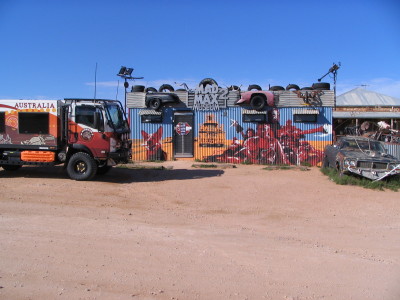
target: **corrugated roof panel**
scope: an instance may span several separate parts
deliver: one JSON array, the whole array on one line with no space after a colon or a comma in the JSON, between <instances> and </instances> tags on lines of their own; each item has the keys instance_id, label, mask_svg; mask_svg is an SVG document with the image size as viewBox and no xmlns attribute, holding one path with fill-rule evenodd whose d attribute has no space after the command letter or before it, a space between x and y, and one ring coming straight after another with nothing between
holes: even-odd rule
<instances>
[{"instance_id":1,"label":"corrugated roof panel","mask_svg":"<svg viewBox=\"0 0 400 300\"><path fill-rule=\"evenodd\" d=\"M321 90L323 91L311 90L306 91L304 90L300 90L298 91L286 91L274 92L275 96L275 103L277 107L293 107L305 105L309 106L313 105L314 106L319 106L334 107L334 91L330 90Z\"/></svg>"},{"instance_id":2,"label":"corrugated roof panel","mask_svg":"<svg viewBox=\"0 0 400 300\"><path fill-rule=\"evenodd\" d=\"M346 112L338 111L334 111L333 114L333 118L340 119L399 119L400 117L400 112L362 112L356 111Z\"/></svg>"},{"instance_id":3,"label":"corrugated roof panel","mask_svg":"<svg viewBox=\"0 0 400 300\"><path fill-rule=\"evenodd\" d=\"M146 93L142 92L130 92L126 94L126 103L128 108L144 108L145 106L145 97Z\"/></svg>"},{"instance_id":4,"label":"corrugated roof panel","mask_svg":"<svg viewBox=\"0 0 400 300\"><path fill-rule=\"evenodd\" d=\"M381 94L371 91L366 90L362 88L356 88L352 90L341 95L337 96L336 103L337 106L400 106L400 99Z\"/></svg>"}]
</instances>

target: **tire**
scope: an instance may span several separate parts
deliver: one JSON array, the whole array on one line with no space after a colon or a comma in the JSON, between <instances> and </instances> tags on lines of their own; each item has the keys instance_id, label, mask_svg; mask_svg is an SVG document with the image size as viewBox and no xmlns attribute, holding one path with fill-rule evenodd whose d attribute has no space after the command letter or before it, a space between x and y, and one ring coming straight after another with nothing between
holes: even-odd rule
<instances>
[{"instance_id":1,"label":"tire","mask_svg":"<svg viewBox=\"0 0 400 300\"><path fill-rule=\"evenodd\" d=\"M259 85L255 84L252 84L248 86L248 91L254 90L261 91L262 89Z\"/></svg>"},{"instance_id":2,"label":"tire","mask_svg":"<svg viewBox=\"0 0 400 300\"><path fill-rule=\"evenodd\" d=\"M317 83L313 83L312 88L316 90L330 90L330 83L323 82L319 82Z\"/></svg>"},{"instance_id":3,"label":"tire","mask_svg":"<svg viewBox=\"0 0 400 300\"><path fill-rule=\"evenodd\" d=\"M310 87L304 87L299 90L314 90L314 88Z\"/></svg>"},{"instance_id":4,"label":"tire","mask_svg":"<svg viewBox=\"0 0 400 300\"><path fill-rule=\"evenodd\" d=\"M286 90L281 86L273 86L268 89L271 91L279 91Z\"/></svg>"},{"instance_id":5,"label":"tire","mask_svg":"<svg viewBox=\"0 0 400 300\"><path fill-rule=\"evenodd\" d=\"M98 167L97 170L96 174L99 175L103 175L107 173L107 172L111 170L112 166L103 165L105 166Z\"/></svg>"},{"instance_id":6,"label":"tire","mask_svg":"<svg viewBox=\"0 0 400 300\"><path fill-rule=\"evenodd\" d=\"M149 108L156 110L157 110L161 107L161 103L162 104L160 99L158 98L154 98L149 101Z\"/></svg>"},{"instance_id":7,"label":"tire","mask_svg":"<svg viewBox=\"0 0 400 300\"><path fill-rule=\"evenodd\" d=\"M265 105L266 105L266 101L265 97L264 97L260 95L256 95L252 97L250 101L250 105L251 105L253 109L257 110L261 110L264 109Z\"/></svg>"},{"instance_id":8,"label":"tire","mask_svg":"<svg viewBox=\"0 0 400 300\"><path fill-rule=\"evenodd\" d=\"M174 90L174 89L171 85L167 84L162 84L164 85L161 85L158 91L160 92L164 92L164 90L168 90L169 92L173 92Z\"/></svg>"},{"instance_id":9,"label":"tire","mask_svg":"<svg viewBox=\"0 0 400 300\"><path fill-rule=\"evenodd\" d=\"M132 86L131 92L143 92L145 91L145 87L142 85L134 85L136 86Z\"/></svg>"},{"instance_id":10,"label":"tire","mask_svg":"<svg viewBox=\"0 0 400 300\"><path fill-rule=\"evenodd\" d=\"M230 91L240 91L240 87L235 85L231 85L228 89Z\"/></svg>"},{"instance_id":11,"label":"tire","mask_svg":"<svg viewBox=\"0 0 400 300\"><path fill-rule=\"evenodd\" d=\"M145 92L157 92L157 89L153 87L149 87L145 89Z\"/></svg>"},{"instance_id":12,"label":"tire","mask_svg":"<svg viewBox=\"0 0 400 300\"><path fill-rule=\"evenodd\" d=\"M15 171L21 168L23 166L19 165L1 165L2 168L6 171Z\"/></svg>"},{"instance_id":13,"label":"tire","mask_svg":"<svg viewBox=\"0 0 400 300\"><path fill-rule=\"evenodd\" d=\"M69 160L67 167L67 172L70 178L79 181L83 181L92 179L96 175L97 171L97 165L95 161L89 154L82 152L74 153Z\"/></svg>"},{"instance_id":14,"label":"tire","mask_svg":"<svg viewBox=\"0 0 400 300\"><path fill-rule=\"evenodd\" d=\"M210 78L206 78L204 79L198 84L201 85L204 87L207 85L216 85L218 86L217 82L214 79Z\"/></svg>"},{"instance_id":15,"label":"tire","mask_svg":"<svg viewBox=\"0 0 400 300\"><path fill-rule=\"evenodd\" d=\"M300 90L300 87L298 85L294 84L289 84L286 88L287 91L292 89L296 90Z\"/></svg>"}]
</instances>

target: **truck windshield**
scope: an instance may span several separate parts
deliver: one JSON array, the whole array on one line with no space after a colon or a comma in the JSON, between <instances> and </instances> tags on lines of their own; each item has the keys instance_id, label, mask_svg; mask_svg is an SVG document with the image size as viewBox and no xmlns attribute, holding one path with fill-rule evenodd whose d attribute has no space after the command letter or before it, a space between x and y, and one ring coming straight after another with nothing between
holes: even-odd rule
<instances>
[{"instance_id":1,"label":"truck windshield","mask_svg":"<svg viewBox=\"0 0 400 300\"><path fill-rule=\"evenodd\" d=\"M117 132L124 132L129 131L129 127L124 114L121 106L116 104L108 104L104 107L106 107L107 113L108 118L114 128Z\"/></svg>"}]
</instances>

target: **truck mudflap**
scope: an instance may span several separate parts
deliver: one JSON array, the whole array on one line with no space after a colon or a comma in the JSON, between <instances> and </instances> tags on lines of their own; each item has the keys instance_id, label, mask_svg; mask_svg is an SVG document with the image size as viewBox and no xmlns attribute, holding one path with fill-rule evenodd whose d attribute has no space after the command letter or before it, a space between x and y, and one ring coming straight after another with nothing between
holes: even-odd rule
<instances>
[{"instance_id":1,"label":"truck mudflap","mask_svg":"<svg viewBox=\"0 0 400 300\"><path fill-rule=\"evenodd\" d=\"M131 158L131 151L130 149L127 149L123 150L119 150L115 152L110 152L108 157L117 163L128 163Z\"/></svg>"}]
</instances>

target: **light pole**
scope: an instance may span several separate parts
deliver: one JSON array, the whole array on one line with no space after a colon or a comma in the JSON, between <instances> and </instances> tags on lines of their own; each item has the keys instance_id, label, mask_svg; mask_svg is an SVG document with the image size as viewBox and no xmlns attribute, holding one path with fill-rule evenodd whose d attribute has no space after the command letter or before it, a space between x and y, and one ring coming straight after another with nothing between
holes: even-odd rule
<instances>
[{"instance_id":1,"label":"light pole","mask_svg":"<svg viewBox=\"0 0 400 300\"><path fill-rule=\"evenodd\" d=\"M333 74L334 86L334 109L336 109L336 86L337 76L337 72L341 65L340 61L338 64L336 64L334 63L332 67L331 67L327 73L320 78L319 77L318 82L322 82L320 81L326 76L331 73Z\"/></svg>"},{"instance_id":2,"label":"light pole","mask_svg":"<svg viewBox=\"0 0 400 300\"><path fill-rule=\"evenodd\" d=\"M129 86L128 79L131 80L138 79L142 79L145 77L132 77L131 75L134 69L132 68L128 68L122 65L117 75L124 79L125 96L124 98L125 102L124 106L125 112L126 113L127 106L126 101L126 97L127 89Z\"/></svg>"}]
</instances>

